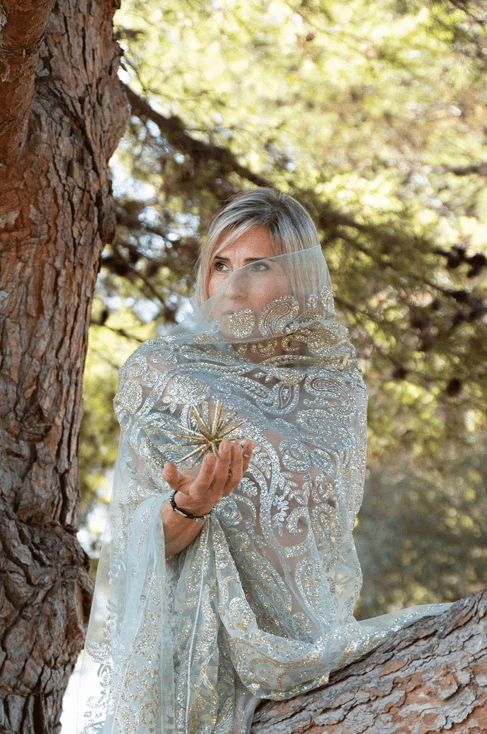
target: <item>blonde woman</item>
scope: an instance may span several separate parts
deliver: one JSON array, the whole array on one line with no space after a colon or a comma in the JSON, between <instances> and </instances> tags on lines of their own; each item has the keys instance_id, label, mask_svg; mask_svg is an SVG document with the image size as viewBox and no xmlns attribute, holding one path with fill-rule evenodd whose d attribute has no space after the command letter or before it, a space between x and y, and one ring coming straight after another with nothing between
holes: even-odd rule
<instances>
[{"instance_id":1,"label":"blonde woman","mask_svg":"<svg viewBox=\"0 0 487 734\"><path fill-rule=\"evenodd\" d=\"M314 224L297 200L270 189L257 189L237 196L213 219L200 259L192 312L171 334L144 343L123 366L115 406L122 430L109 517L86 644L85 667L97 666L102 687L81 727L85 734L249 734L256 703L262 698L282 700L327 683L329 673L351 662L396 630L427 614L443 613L448 604L422 606L358 623L352 616L362 579L351 531L361 502L366 458L366 390L347 330L335 319L331 283Z\"/></svg>"}]
</instances>

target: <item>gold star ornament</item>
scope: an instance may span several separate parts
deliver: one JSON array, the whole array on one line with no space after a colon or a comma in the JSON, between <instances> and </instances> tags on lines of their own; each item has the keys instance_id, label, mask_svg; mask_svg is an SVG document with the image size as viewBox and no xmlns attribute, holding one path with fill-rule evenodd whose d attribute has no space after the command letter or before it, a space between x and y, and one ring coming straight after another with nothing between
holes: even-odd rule
<instances>
[{"instance_id":1,"label":"gold star ornament","mask_svg":"<svg viewBox=\"0 0 487 734\"><path fill-rule=\"evenodd\" d=\"M174 464L178 464L194 456L194 460L190 468L194 466L199 459L205 454L211 451L218 456L219 445L228 434L234 431L245 423L247 419L231 424L238 412L235 411L224 419L221 418L222 409L223 405L221 400L215 401L215 411L212 423L206 423L200 412L194 406L190 410L190 414L197 423L199 430L188 429L180 424L177 425L184 431L173 435L187 439L182 445L185 446L195 446L195 448L183 457L177 460ZM233 437L236 440L243 440L244 436Z\"/></svg>"}]
</instances>

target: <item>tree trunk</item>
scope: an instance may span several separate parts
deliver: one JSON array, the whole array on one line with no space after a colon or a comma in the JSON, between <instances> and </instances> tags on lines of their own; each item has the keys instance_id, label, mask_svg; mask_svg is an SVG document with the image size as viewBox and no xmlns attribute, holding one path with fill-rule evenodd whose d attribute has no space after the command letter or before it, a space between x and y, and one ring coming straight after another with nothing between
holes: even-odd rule
<instances>
[{"instance_id":1,"label":"tree trunk","mask_svg":"<svg viewBox=\"0 0 487 734\"><path fill-rule=\"evenodd\" d=\"M103 245L113 237L115 217L107 164L124 130L128 110L117 74L120 51L112 36L112 18L117 3L105 0L0 0L0 242L2 247L0 286L0 335L2 358L0 384L0 541L1 545L0 732L38 734L59 733L63 694L83 642L92 589L87 570L89 561L76 539L78 490L77 446L82 407L82 379L92 298Z\"/></svg>"},{"instance_id":2,"label":"tree trunk","mask_svg":"<svg viewBox=\"0 0 487 734\"><path fill-rule=\"evenodd\" d=\"M485 734L487 726L487 588L456 603L442 616L425 618L398 633L358 661L331 675L328 686L283 702L264 702L257 710L252 728L252 734L395 734L430 734L441 732L452 734Z\"/></svg>"}]
</instances>

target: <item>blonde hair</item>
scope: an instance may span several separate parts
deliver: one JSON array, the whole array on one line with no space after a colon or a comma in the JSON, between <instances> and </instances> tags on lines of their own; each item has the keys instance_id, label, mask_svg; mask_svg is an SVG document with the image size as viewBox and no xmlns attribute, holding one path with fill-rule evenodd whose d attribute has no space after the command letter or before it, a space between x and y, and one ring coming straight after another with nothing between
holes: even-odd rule
<instances>
[{"instance_id":1,"label":"blonde hair","mask_svg":"<svg viewBox=\"0 0 487 734\"><path fill-rule=\"evenodd\" d=\"M320 244L316 228L309 214L299 202L291 196L266 187L262 187L239 194L217 213L212 221L197 264L197 274L194 295L194 300L198 306L208 299L207 285L211 263L215 253L223 245L229 245L245 233L257 227L263 227L268 231L274 256L306 249Z\"/></svg>"}]
</instances>

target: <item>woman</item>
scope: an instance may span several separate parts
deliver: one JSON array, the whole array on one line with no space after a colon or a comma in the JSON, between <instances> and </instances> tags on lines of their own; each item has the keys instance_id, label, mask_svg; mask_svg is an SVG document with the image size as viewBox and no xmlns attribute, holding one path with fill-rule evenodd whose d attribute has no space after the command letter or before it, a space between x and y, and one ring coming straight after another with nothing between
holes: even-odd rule
<instances>
[{"instance_id":1,"label":"woman","mask_svg":"<svg viewBox=\"0 0 487 734\"><path fill-rule=\"evenodd\" d=\"M83 731L122 734L248 734L255 706L260 698L285 699L327 683L329 672L350 663L395 631L425 615L442 613L449 604L421 606L358 623L352 616L361 585L361 573L351 532L361 502L366 458L366 390L346 328L336 321L329 275L312 219L296 200L269 189L257 189L234 198L214 219L201 255L192 314L169 335L143 343L122 368L115 406L122 430L113 493L84 658L99 668L101 690Z\"/></svg>"}]
</instances>

